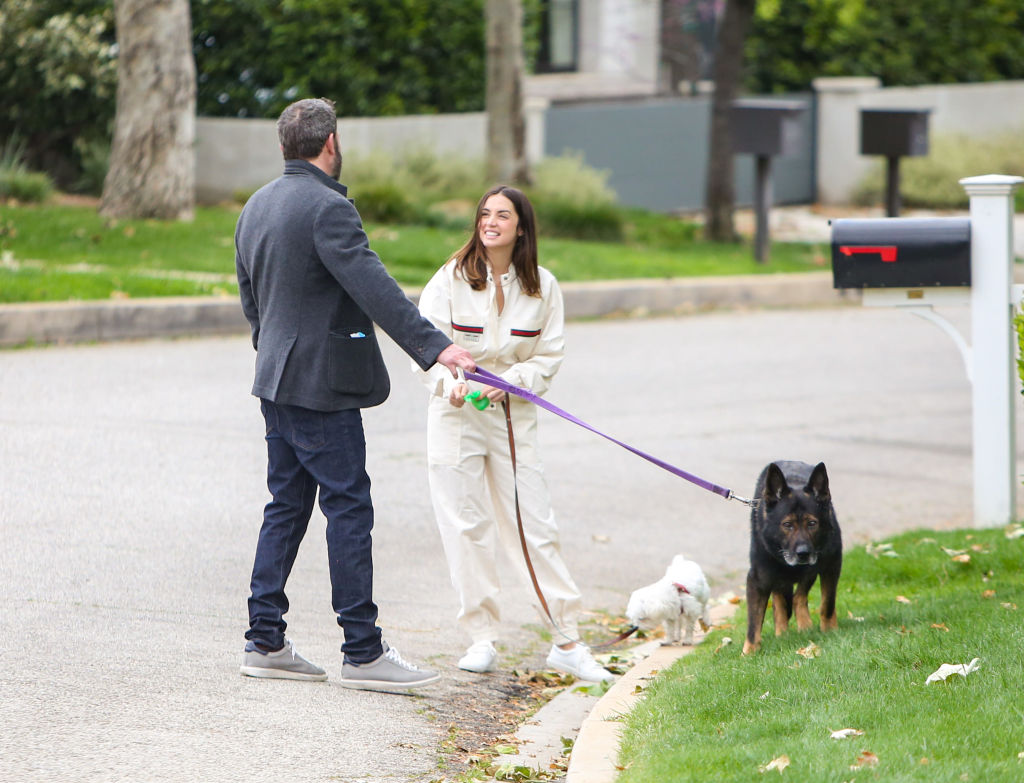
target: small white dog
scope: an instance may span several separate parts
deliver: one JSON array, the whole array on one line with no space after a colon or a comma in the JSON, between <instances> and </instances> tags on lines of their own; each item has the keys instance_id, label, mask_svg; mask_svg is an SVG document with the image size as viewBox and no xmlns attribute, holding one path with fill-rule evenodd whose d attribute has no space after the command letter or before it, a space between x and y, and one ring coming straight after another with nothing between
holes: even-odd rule
<instances>
[{"instance_id":1,"label":"small white dog","mask_svg":"<svg viewBox=\"0 0 1024 783\"><path fill-rule=\"evenodd\" d=\"M710 590L703 572L699 565L678 554L672 561L663 577L655 583L635 590L631 595L626 612L627 617L630 623L646 630L654 629L660 623L664 623L667 644L679 642L681 630L685 623L684 644L693 644L693 636L696 622L700 622L704 631L710 630L711 622L708 605Z\"/></svg>"}]
</instances>

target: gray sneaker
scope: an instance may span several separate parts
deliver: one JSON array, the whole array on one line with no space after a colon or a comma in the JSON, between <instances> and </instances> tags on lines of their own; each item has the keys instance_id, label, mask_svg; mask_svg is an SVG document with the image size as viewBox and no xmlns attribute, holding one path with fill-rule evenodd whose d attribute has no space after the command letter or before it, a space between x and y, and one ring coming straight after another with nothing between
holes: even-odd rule
<instances>
[{"instance_id":1,"label":"gray sneaker","mask_svg":"<svg viewBox=\"0 0 1024 783\"><path fill-rule=\"evenodd\" d=\"M267 653L257 649L252 641L246 644L243 662L239 672L245 676L264 678L274 678L317 681L327 680L326 672L300 655L295 649L291 640L285 639L285 645L281 650Z\"/></svg>"},{"instance_id":2,"label":"gray sneaker","mask_svg":"<svg viewBox=\"0 0 1024 783\"><path fill-rule=\"evenodd\" d=\"M344 687L367 690L383 690L406 689L430 684L440 680L440 675L432 670L422 669L404 660L396 649L383 642L384 653L372 662L360 664L344 662L340 684Z\"/></svg>"}]
</instances>

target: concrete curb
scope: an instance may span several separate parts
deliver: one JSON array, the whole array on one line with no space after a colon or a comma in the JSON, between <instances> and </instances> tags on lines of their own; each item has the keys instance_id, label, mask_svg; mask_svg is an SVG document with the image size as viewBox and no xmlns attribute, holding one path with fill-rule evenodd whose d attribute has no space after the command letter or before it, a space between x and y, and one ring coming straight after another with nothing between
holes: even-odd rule
<instances>
[{"instance_id":1,"label":"concrete curb","mask_svg":"<svg viewBox=\"0 0 1024 783\"><path fill-rule=\"evenodd\" d=\"M0 347L30 344L79 342L248 333L248 327L237 298L162 298L0 305ZM733 307L802 307L860 303L859 293L843 293L832 289L831 272L817 272L681 279L604 281L591 283L567 283L562 285L567 319L575 319L616 315L683 314ZM409 290L410 297L416 301L419 290Z\"/></svg>"},{"instance_id":2,"label":"concrete curb","mask_svg":"<svg viewBox=\"0 0 1024 783\"><path fill-rule=\"evenodd\" d=\"M84 302L26 303L0 306L0 346L12 346L35 343L60 343L119 340L190 335L241 334L249 330L238 300L225 298L154 298L150 299Z\"/></svg>"},{"instance_id":3,"label":"concrete curb","mask_svg":"<svg viewBox=\"0 0 1024 783\"><path fill-rule=\"evenodd\" d=\"M645 656L619 679L598 702L583 721L573 747L565 783L613 783L619 772L618 761L619 745L623 729L623 719L643 697L648 683L660 672L695 648L691 646L665 645L656 640L632 651L635 656ZM736 607L731 604L722 604L712 608L712 624L716 626L733 617ZM704 636L698 633L696 644L703 643Z\"/></svg>"}]
</instances>

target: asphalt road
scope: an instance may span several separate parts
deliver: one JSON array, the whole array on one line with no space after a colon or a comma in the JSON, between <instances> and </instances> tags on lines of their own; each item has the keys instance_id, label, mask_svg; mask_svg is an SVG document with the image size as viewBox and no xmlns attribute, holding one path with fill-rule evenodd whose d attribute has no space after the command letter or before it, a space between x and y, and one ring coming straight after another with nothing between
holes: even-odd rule
<instances>
[{"instance_id":1,"label":"asphalt road","mask_svg":"<svg viewBox=\"0 0 1024 783\"><path fill-rule=\"evenodd\" d=\"M0 352L0 634L0 781L235 781L249 777L293 781L404 781L436 778L438 747L447 729L437 710L455 693L473 692L474 678L453 667L466 642L454 629L455 603L429 506L424 463L424 394L393 345L385 343L393 378L392 399L365 414L376 509L376 593L386 638L407 657L442 668L444 681L414 697L349 691L334 684L252 680L239 676L249 569L265 496L262 418L249 390L254 355L246 337L43 348ZM812 310L726 312L670 319L575 322L568 327L569 355L549 398L594 425L691 472L749 496L759 470L773 458L826 461L847 548L899 530L969 526L971 511L970 389L954 344L932 324L892 311L847 307ZM746 562L748 516L745 507L694 487L580 428L542 412L543 447L566 556L590 609L620 612L631 590L658 577L674 552L701 561L717 593L741 589ZM289 584L289 634L303 653L340 677L340 633L331 614L322 517L316 513ZM545 650L525 587L513 584L502 664L540 668ZM947 312L962 326L967 312Z\"/></svg>"}]
</instances>

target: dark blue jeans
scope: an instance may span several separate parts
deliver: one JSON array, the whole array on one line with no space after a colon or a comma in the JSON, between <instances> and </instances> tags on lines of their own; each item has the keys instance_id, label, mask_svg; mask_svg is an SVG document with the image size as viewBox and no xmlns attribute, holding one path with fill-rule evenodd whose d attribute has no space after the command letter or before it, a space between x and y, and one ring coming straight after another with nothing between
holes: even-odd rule
<instances>
[{"instance_id":1,"label":"dark blue jeans","mask_svg":"<svg viewBox=\"0 0 1024 783\"><path fill-rule=\"evenodd\" d=\"M283 646L286 626L283 616L290 606L284 588L309 522L318 490L320 506L327 520L326 536L332 588L332 605L345 634L342 649L347 660L357 663L372 661L382 654L381 633L376 624L378 610L372 599L373 568L371 532L374 520L369 478L365 469L365 441L360 410L322 412L261 400L261 409L265 418L268 455L268 487L273 499L266 505L254 561L248 605L250 626L245 638L275 650Z\"/></svg>"}]
</instances>

